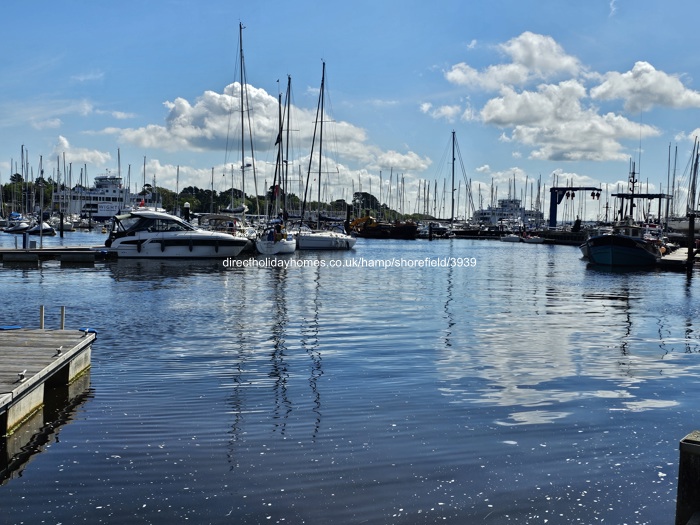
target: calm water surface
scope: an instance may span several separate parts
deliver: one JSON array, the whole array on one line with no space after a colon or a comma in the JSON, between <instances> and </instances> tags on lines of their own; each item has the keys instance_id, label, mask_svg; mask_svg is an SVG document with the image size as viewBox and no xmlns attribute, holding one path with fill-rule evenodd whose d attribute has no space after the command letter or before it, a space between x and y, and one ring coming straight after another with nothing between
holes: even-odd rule
<instances>
[{"instance_id":1,"label":"calm water surface","mask_svg":"<svg viewBox=\"0 0 700 525\"><path fill-rule=\"evenodd\" d=\"M700 426L699 275L665 272L606 272L587 267L576 247L515 244L489 241L359 241L352 252L295 254L293 268L251 266L225 269L223 262L97 262L93 268L62 268L54 261L37 268L0 267L1 323L38 327L38 305L47 305L47 327L58 326L58 306L67 306L67 327L94 326L100 331L93 349L89 388L76 406L65 412L43 441L28 446L29 459L0 488L3 524L128 523L326 523L417 524L428 523L669 524L674 523L679 439ZM476 266L417 266L447 257L475 259ZM104 235L67 234L63 244L98 244ZM404 267L371 267L390 258ZM12 246L13 238L5 234L0 243ZM356 259L366 267L349 266Z\"/></svg>"}]
</instances>

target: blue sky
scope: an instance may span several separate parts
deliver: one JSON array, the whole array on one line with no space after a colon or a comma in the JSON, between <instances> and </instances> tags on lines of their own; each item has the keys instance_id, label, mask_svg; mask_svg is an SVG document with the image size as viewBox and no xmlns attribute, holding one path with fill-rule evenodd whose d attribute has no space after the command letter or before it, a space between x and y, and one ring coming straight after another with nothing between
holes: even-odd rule
<instances>
[{"instance_id":1,"label":"blue sky","mask_svg":"<svg viewBox=\"0 0 700 525\"><path fill-rule=\"evenodd\" d=\"M26 147L30 169L37 175L41 157L45 174L56 178L64 158L71 167L73 185L85 168L89 179L109 171L116 174L118 150L122 175L134 189L142 184L145 157L147 182L174 189L192 185L223 190L240 185L239 23L244 24L243 43L254 136L258 193L272 183L279 93L284 93L289 74L292 86L289 164L296 177L290 191L300 194L298 179L306 179L323 60L326 64L327 121L324 133L323 197L351 199L352 190L370 191L396 208L397 180L402 180L404 212L415 212L427 180L439 200L450 183L449 142L454 129L464 170L456 168L463 209L465 178L473 187L475 204L488 204L492 186L503 199L515 179L517 198L539 178L546 189L554 183L616 188L627 181L630 160L635 160L645 191L667 190L669 147L678 149L677 178L682 185L694 138L700 126L700 57L694 47L700 6L692 0L604 0L584 2L543 0L439 1L398 1L296 2L211 0L29 1L10 0L0 3L3 43L0 67L0 182L7 182ZM251 175L246 172L246 193L253 193ZM597 204L584 211L589 216L600 212Z\"/></svg>"}]
</instances>

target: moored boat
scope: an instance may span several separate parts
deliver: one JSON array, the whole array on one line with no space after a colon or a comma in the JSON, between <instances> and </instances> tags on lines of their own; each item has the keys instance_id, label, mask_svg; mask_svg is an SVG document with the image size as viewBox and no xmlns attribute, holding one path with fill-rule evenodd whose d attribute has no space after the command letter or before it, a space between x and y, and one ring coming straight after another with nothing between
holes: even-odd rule
<instances>
[{"instance_id":1,"label":"moored boat","mask_svg":"<svg viewBox=\"0 0 700 525\"><path fill-rule=\"evenodd\" d=\"M274 224L266 228L256 241L255 245L258 252L263 255L273 255L290 254L296 251L297 244L296 240L292 234L285 231L280 224Z\"/></svg>"},{"instance_id":2,"label":"moored boat","mask_svg":"<svg viewBox=\"0 0 700 525\"><path fill-rule=\"evenodd\" d=\"M350 230L359 237L378 239L399 239L412 240L416 239L418 232L418 225L411 221L407 221L403 222L399 221L393 223L381 221L377 221L374 217L365 214L365 216L354 220L350 225Z\"/></svg>"},{"instance_id":3,"label":"moored boat","mask_svg":"<svg viewBox=\"0 0 700 525\"><path fill-rule=\"evenodd\" d=\"M356 238L338 231L324 230L312 230L306 227L302 227L297 233L296 240L298 250L349 250L353 248L356 242Z\"/></svg>"},{"instance_id":4,"label":"moored boat","mask_svg":"<svg viewBox=\"0 0 700 525\"><path fill-rule=\"evenodd\" d=\"M530 244L540 244L544 243L545 239L544 238L537 235L524 235L522 238L522 242Z\"/></svg>"},{"instance_id":5,"label":"moored boat","mask_svg":"<svg viewBox=\"0 0 700 525\"><path fill-rule=\"evenodd\" d=\"M26 230L26 233L32 235L53 236L57 235L55 229L45 222L42 222L33 226Z\"/></svg>"},{"instance_id":6,"label":"moored boat","mask_svg":"<svg viewBox=\"0 0 700 525\"><path fill-rule=\"evenodd\" d=\"M236 237L226 233L202 230L173 215L161 212L149 211L133 211L127 214L114 216L112 220L112 228L105 243L108 252L114 253L119 258L179 258L183 259L236 257L243 250L247 243L247 239Z\"/></svg>"},{"instance_id":7,"label":"moored boat","mask_svg":"<svg viewBox=\"0 0 700 525\"><path fill-rule=\"evenodd\" d=\"M640 267L656 265L662 253L657 242L644 238L643 228L628 222L614 228L613 232L601 235L591 236L580 248L582 253L592 264L619 267Z\"/></svg>"},{"instance_id":8,"label":"moored boat","mask_svg":"<svg viewBox=\"0 0 700 525\"><path fill-rule=\"evenodd\" d=\"M506 234L508 235L501 236L500 239L503 242L521 242L521 239L519 235L515 234Z\"/></svg>"}]
</instances>

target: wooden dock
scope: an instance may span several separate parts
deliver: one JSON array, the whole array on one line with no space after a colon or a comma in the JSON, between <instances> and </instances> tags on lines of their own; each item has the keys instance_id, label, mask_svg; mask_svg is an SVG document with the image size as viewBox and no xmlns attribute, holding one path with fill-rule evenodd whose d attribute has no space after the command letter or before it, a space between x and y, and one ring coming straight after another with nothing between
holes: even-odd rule
<instances>
[{"instance_id":1,"label":"wooden dock","mask_svg":"<svg viewBox=\"0 0 700 525\"><path fill-rule=\"evenodd\" d=\"M91 346L96 337L95 332L89 329L73 330L60 330L26 329L8 326L0 328L0 436L11 434L33 415L43 407L47 393L54 387L70 385L89 370L91 363Z\"/></svg>"},{"instance_id":2,"label":"wooden dock","mask_svg":"<svg viewBox=\"0 0 700 525\"><path fill-rule=\"evenodd\" d=\"M4 264L9 263L24 263L37 264L41 261L50 260L60 260L61 264L68 263L93 263L104 258L104 253L96 249L89 247L50 247L52 248L11 249L0 249L0 258Z\"/></svg>"},{"instance_id":3,"label":"wooden dock","mask_svg":"<svg viewBox=\"0 0 700 525\"><path fill-rule=\"evenodd\" d=\"M688 248L682 247L659 259L658 263L658 267L671 270L686 270L688 267ZM700 261L700 258L697 253L692 261L696 264Z\"/></svg>"}]
</instances>

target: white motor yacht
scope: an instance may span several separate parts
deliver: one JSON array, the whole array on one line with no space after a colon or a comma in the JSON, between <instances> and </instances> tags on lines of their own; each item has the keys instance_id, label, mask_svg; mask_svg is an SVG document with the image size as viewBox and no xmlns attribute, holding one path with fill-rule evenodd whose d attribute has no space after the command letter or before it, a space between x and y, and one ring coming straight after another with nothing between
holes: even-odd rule
<instances>
[{"instance_id":1,"label":"white motor yacht","mask_svg":"<svg viewBox=\"0 0 700 525\"><path fill-rule=\"evenodd\" d=\"M149 211L133 211L127 214L114 216L112 220L112 227L105 245L108 251L116 254L118 258L178 258L182 259L235 257L244 249L248 241L244 238L231 235L227 233L202 230L175 216L166 213L147 210Z\"/></svg>"}]
</instances>

